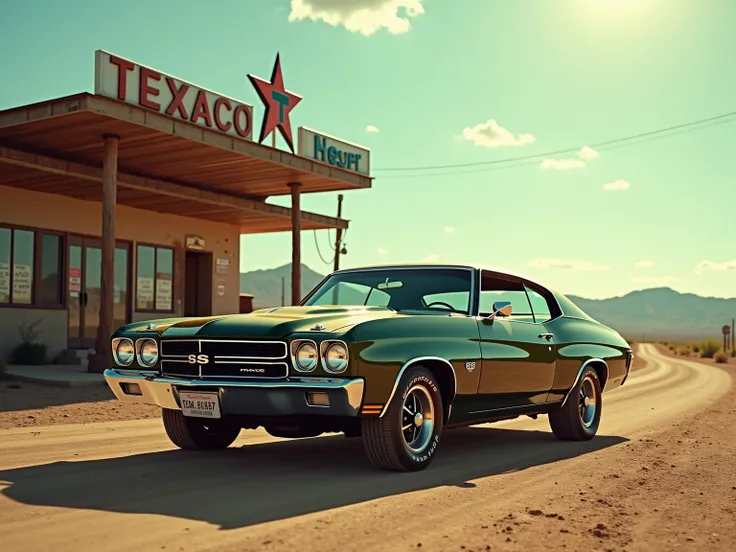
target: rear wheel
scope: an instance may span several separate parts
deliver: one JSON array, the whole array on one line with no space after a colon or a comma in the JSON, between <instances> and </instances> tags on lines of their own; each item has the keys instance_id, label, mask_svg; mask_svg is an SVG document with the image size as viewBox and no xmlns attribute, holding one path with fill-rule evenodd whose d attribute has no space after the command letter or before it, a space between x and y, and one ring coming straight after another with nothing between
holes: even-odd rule
<instances>
[{"instance_id":1,"label":"rear wheel","mask_svg":"<svg viewBox=\"0 0 736 552\"><path fill-rule=\"evenodd\" d=\"M214 450L225 449L233 443L240 433L241 429L240 425L234 424L226 418L216 419L209 419L186 417L180 410L168 409L162 409L162 417L165 430L170 440L179 448L191 450Z\"/></svg>"},{"instance_id":2,"label":"rear wheel","mask_svg":"<svg viewBox=\"0 0 736 552\"><path fill-rule=\"evenodd\" d=\"M383 417L362 417L362 439L366 453L373 464L382 469L397 471L418 471L427 467L435 455L442 431L443 419L442 397L437 383L431 372L423 367L417 366L408 370L401 378L397 390Z\"/></svg>"},{"instance_id":3,"label":"rear wheel","mask_svg":"<svg viewBox=\"0 0 736 552\"><path fill-rule=\"evenodd\" d=\"M549 413L549 422L554 435L560 440L576 440L580 441L592 439L597 432L600 422L602 410L602 395L600 379L594 368L588 367L583 372L578 382L571 392L564 406Z\"/></svg>"}]
</instances>

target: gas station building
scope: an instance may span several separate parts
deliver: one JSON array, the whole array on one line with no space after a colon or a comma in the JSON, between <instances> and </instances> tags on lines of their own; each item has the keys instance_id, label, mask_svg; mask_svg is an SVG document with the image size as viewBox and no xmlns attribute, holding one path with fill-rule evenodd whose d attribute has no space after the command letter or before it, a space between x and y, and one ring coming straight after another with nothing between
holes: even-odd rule
<instances>
[{"instance_id":1,"label":"gas station building","mask_svg":"<svg viewBox=\"0 0 736 552\"><path fill-rule=\"evenodd\" d=\"M206 316L239 312L240 235L288 231L292 232L292 304L300 300L300 230L347 229L348 221L300 210L300 196L305 193L371 188L369 150L304 127L292 134L290 114L301 98L285 89L278 56L270 82L248 75L265 107L259 136L254 137L253 107L104 51L95 52L95 91L0 111L0 357L8 356L23 339L21 329L33 325L36 341L46 344L49 361L74 357L81 351L96 350L89 360L89 371L101 371L109 361L109 333L131 321L186 316ZM291 151L285 151L260 143L278 129ZM291 195L291 209L266 203L267 197ZM293 134L298 134L298 152L294 152Z\"/></svg>"}]
</instances>

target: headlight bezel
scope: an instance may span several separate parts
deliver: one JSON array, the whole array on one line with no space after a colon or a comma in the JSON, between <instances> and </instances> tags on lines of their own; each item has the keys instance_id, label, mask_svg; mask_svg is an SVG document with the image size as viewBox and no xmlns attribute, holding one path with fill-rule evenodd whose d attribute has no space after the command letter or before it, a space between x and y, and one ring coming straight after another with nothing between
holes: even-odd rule
<instances>
[{"instance_id":1,"label":"headlight bezel","mask_svg":"<svg viewBox=\"0 0 736 552\"><path fill-rule=\"evenodd\" d=\"M114 362L120 366L127 367L131 365L136 359L136 351L134 342L130 337L113 338L111 345ZM123 361L120 356L120 349L122 345L126 345L131 348L130 359L127 363Z\"/></svg>"},{"instance_id":2,"label":"headlight bezel","mask_svg":"<svg viewBox=\"0 0 736 552\"><path fill-rule=\"evenodd\" d=\"M319 348L316 342L310 339L296 339L290 343L290 350L292 365L297 372L304 373L311 373L318 367L320 359ZM309 346L313 348L315 357L314 358L313 366L310 368L305 368L299 363L298 356L300 350L305 346Z\"/></svg>"},{"instance_id":3,"label":"headlight bezel","mask_svg":"<svg viewBox=\"0 0 736 552\"><path fill-rule=\"evenodd\" d=\"M339 340L325 340L320 345L320 355L322 366L325 372L335 375L340 375L345 373L349 366L349 349L346 342ZM332 348L341 347L344 351L344 359L341 359L339 366L335 368L331 367L328 361L328 354Z\"/></svg>"},{"instance_id":4,"label":"headlight bezel","mask_svg":"<svg viewBox=\"0 0 736 552\"><path fill-rule=\"evenodd\" d=\"M160 356L160 351L158 343L154 338L148 337L137 339L135 346L136 350L136 359L139 365L145 369L153 368L158 363ZM144 348L148 343L152 343L155 348L155 355L152 362L149 363L144 361Z\"/></svg>"}]
</instances>

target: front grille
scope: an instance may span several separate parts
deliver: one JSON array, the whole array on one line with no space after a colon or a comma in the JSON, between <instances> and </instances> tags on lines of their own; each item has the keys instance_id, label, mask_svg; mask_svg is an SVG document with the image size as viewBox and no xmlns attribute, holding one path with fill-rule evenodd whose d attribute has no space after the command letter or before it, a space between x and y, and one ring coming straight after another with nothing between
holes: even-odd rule
<instances>
[{"instance_id":1,"label":"front grille","mask_svg":"<svg viewBox=\"0 0 736 552\"><path fill-rule=\"evenodd\" d=\"M170 339L160 341L161 369L163 375L184 377L219 378L260 378L279 379L287 377L289 372L288 349L286 342L274 341L223 340Z\"/></svg>"}]
</instances>

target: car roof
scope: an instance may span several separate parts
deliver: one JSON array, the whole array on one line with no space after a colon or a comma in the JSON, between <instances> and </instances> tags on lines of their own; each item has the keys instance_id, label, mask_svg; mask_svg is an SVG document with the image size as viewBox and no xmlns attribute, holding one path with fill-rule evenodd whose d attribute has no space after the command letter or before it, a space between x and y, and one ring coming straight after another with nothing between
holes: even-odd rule
<instances>
[{"instance_id":1,"label":"car roof","mask_svg":"<svg viewBox=\"0 0 736 552\"><path fill-rule=\"evenodd\" d=\"M448 263L433 263L411 262L409 263L389 264L365 266L341 269L332 273L345 273L358 271L379 270L383 269L416 268L438 269L443 268L455 268L471 270L481 270L503 275L507 275L524 281L537 286L550 292L556 295L555 291L533 279L525 275L498 267L486 265L470 264Z\"/></svg>"}]
</instances>

